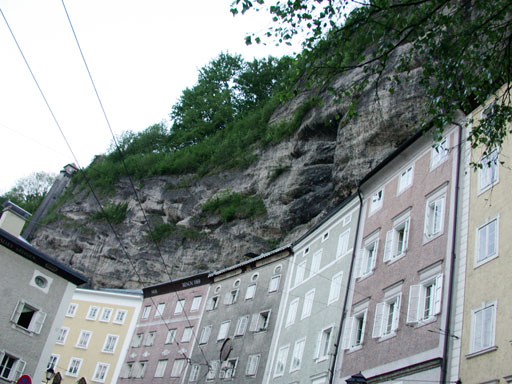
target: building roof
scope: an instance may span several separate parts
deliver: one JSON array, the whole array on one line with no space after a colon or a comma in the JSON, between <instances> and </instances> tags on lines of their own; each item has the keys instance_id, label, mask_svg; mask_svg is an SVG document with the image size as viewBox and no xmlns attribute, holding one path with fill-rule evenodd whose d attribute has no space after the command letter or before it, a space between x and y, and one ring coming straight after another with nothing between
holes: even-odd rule
<instances>
[{"instance_id":1,"label":"building roof","mask_svg":"<svg viewBox=\"0 0 512 384\"><path fill-rule=\"evenodd\" d=\"M27 220L29 220L32 215L28 212L23 209L10 201L7 201L3 204L4 210L11 210L9 211L13 212Z\"/></svg>"},{"instance_id":2,"label":"building roof","mask_svg":"<svg viewBox=\"0 0 512 384\"><path fill-rule=\"evenodd\" d=\"M88 281L86 277L53 258L38 250L28 243L16 237L4 230L0 228L0 244L21 256L50 271L76 285L86 284Z\"/></svg>"},{"instance_id":3,"label":"building roof","mask_svg":"<svg viewBox=\"0 0 512 384\"><path fill-rule=\"evenodd\" d=\"M248 260L231 266L220 270L216 270L210 273L209 277L217 276L222 274L236 269L263 259L271 256L288 249L292 252L291 243L273 250L266 253L260 254L259 256L252 258Z\"/></svg>"}]
</instances>

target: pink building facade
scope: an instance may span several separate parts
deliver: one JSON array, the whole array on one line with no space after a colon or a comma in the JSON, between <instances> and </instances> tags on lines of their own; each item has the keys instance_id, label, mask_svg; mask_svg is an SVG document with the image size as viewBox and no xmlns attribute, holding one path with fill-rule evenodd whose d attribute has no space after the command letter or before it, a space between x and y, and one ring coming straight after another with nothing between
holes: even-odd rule
<instances>
[{"instance_id":1,"label":"pink building facade","mask_svg":"<svg viewBox=\"0 0 512 384\"><path fill-rule=\"evenodd\" d=\"M447 345L450 341L449 332L451 271L455 229L457 180L459 165L459 128L446 129L442 139L435 148L430 134L417 134L362 180L360 188L363 205L347 305L347 315L343 320L343 337L336 364L335 381L341 383L359 372L373 382L399 382L403 381L442 382L446 366Z\"/></svg>"},{"instance_id":2,"label":"pink building facade","mask_svg":"<svg viewBox=\"0 0 512 384\"><path fill-rule=\"evenodd\" d=\"M191 365L190 356L197 339L197 330L205 305L210 283L207 272L181 279L148 287L143 289L144 299L138 323L132 338L123 369L118 384L135 384L182 383L184 376Z\"/></svg>"}]
</instances>

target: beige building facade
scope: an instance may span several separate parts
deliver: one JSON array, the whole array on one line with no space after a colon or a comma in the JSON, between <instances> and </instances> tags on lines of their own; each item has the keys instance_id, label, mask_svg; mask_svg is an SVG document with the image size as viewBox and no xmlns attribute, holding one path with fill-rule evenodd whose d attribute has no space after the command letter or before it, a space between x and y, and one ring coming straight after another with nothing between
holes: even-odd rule
<instances>
[{"instance_id":1,"label":"beige building facade","mask_svg":"<svg viewBox=\"0 0 512 384\"><path fill-rule=\"evenodd\" d=\"M512 241L510 234L512 219L509 194L512 189L512 169L510 165L512 153L512 141L508 137L500 150L496 150L486 157L482 157L483 149L471 149L469 143L466 147L467 159L464 181L461 187L464 195L462 212L459 280L456 305L454 335L460 338L455 344L452 363L451 380L461 379L462 383L508 383L512 382L512 288L510 277L512 270ZM475 110L470 117L474 119L473 124L478 124L478 120L492 112L492 101ZM481 168L475 168L473 164L480 164Z\"/></svg>"},{"instance_id":2,"label":"beige building facade","mask_svg":"<svg viewBox=\"0 0 512 384\"><path fill-rule=\"evenodd\" d=\"M63 384L73 384L83 377L87 383L115 383L119 375L140 310L142 301L142 292L115 290L98 290L77 289L67 310L65 318L60 329L54 349L48 364L48 368L52 367L56 373L60 373Z\"/></svg>"}]
</instances>

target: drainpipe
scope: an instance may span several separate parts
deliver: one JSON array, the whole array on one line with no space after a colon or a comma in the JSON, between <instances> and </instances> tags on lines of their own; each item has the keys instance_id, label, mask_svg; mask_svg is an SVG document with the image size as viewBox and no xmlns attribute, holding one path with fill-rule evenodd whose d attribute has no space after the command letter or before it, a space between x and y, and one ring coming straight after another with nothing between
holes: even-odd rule
<instances>
[{"instance_id":1,"label":"drainpipe","mask_svg":"<svg viewBox=\"0 0 512 384\"><path fill-rule=\"evenodd\" d=\"M459 185L461 162L462 127L460 124L456 124L459 128L457 163L457 170L455 184L454 212L454 216L452 238L452 249L451 254L450 275L448 297L448 303L445 330L445 337L443 349L443 355L441 371L441 378L440 383L447 383L448 351L449 350L448 345L452 336L450 327L451 313L451 309L454 301L453 292L455 269L456 252L457 228L457 220L459 193L460 186Z\"/></svg>"},{"instance_id":2,"label":"drainpipe","mask_svg":"<svg viewBox=\"0 0 512 384\"><path fill-rule=\"evenodd\" d=\"M353 272L354 262L356 254L356 248L359 230L363 204L362 197L359 184L357 188L357 192L360 204L354 242L352 257L349 272L347 286L343 305L342 314L339 327L333 357L329 371L329 378L328 383L331 384L333 383L336 364L339 349L341 349L340 342L342 335L342 329L346 315L346 309L352 273Z\"/></svg>"}]
</instances>

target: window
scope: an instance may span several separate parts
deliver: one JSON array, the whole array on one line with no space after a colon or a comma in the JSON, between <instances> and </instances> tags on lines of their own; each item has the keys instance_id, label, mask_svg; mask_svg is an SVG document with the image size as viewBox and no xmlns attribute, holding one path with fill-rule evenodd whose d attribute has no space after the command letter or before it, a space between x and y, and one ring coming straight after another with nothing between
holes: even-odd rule
<instances>
[{"instance_id":1,"label":"window","mask_svg":"<svg viewBox=\"0 0 512 384\"><path fill-rule=\"evenodd\" d=\"M328 300L328 304L330 304L338 300L340 297L342 285L343 272L339 272L338 274L334 275L331 281L331 283Z\"/></svg>"},{"instance_id":2,"label":"window","mask_svg":"<svg viewBox=\"0 0 512 384\"><path fill-rule=\"evenodd\" d=\"M77 377L82 363L82 359L72 357L70 360L66 373L66 375L74 377Z\"/></svg>"},{"instance_id":3,"label":"window","mask_svg":"<svg viewBox=\"0 0 512 384\"><path fill-rule=\"evenodd\" d=\"M144 346L152 346L156 335L156 332L154 331L152 331L147 333L144 342Z\"/></svg>"},{"instance_id":4,"label":"window","mask_svg":"<svg viewBox=\"0 0 512 384\"><path fill-rule=\"evenodd\" d=\"M485 350L495 346L495 329L496 307L497 302L495 301L491 303L482 303L481 307L472 310L472 319L471 342L471 353L473 353Z\"/></svg>"},{"instance_id":5,"label":"window","mask_svg":"<svg viewBox=\"0 0 512 384\"><path fill-rule=\"evenodd\" d=\"M133 362L127 362L123 367L123 368L120 375L122 379L123 378L129 378L132 376L133 366Z\"/></svg>"},{"instance_id":6,"label":"window","mask_svg":"<svg viewBox=\"0 0 512 384\"><path fill-rule=\"evenodd\" d=\"M87 320L96 320L98 315L99 309L99 307L95 306L90 306L86 317Z\"/></svg>"},{"instance_id":7,"label":"window","mask_svg":"<svg viewBox=\"0 0 512 384\"><path fill-rule=\"evenodd\" d=\"M477 243L475 261L475 267L497 256L498 232L498 219L496 218L482 226L477 229Z\"/></svg>"},{"instance_id":8,"label":"window","mask_svg":"<svg viewBox=\"0 0 512 384\"><path fill-rule=\"evenodd\" d=\"M430 166L432 170L442 163L448 158L449 148L448 138L446 136L432 147L431 154L431 159Z\"/></svg>"},{"instance_id":9,"label":"window","mask_svg":"<svg viewBox=\"0 0 512 384\"><path fill-rule=\"evenodd\" d=\"M174 342L175 341L176 329L170 329L167 334L165 342L165 344L170 344Z\"/></svg>"},{"instance_id":10,"label":"window","mask_svg":"<svg viewBox=\"0 0 512 384\"><path fill-rule=\"evenodd\" d=\"M241 280L239 279L238 279L233 282L233 286L234 288L238 288L240 285Z\"/></svg>"},{"instance_id":11,"label":"window","mask_svg":"<svg viewBox=\"0 0 512 384\"><path fill-rule=\"evenodd\" d=\"M141 344L143 337L143 333L139 333L135 334L132 340L131 347L139 347Z\"/></svg>"},{"instance_id":12,"label":"window","mask_svg":"<svg viewBox=\"0 0 512 384\"><path fill-rule=\"evenodd\" d=\"M49 361L46 368L47 370L50 369L50 368L55 370L56 367L59 359L60 355L52 354L50 357Z\"/></svg>"},{"instance_id":13,"label":"window","mask_svg":"<svg viewBox=\"0 0 512 384\"><path fill-rule=\"evenodd\" d=\"M229 321L222 322L220 326L217 338L217 341L223 340L227 337L229 330L230 325L230 321L228 320Z\"/></svg>"},{"instance_id":14,"label":"window","mask_svg":"<svg viewBox=\"0 0 512 384\"><path fill-rule=\"evenodd\" d=\"M163 316L165 308L165 303L159 303L157 306L156 311L154 315L155 318Z\"/></svg>"},{"instance_id":15,"label":"window","mask_svg":"<svg viewBox=\"0 0 512 384\"><path fill-rule=\"evenodd\" d=\"M299 298L293 299L290 303L286 320L286 322L285 326L287 327L293 324L294 324L297 312L299 302Z\"/></svg>"},{"instance_id":16,"label":"window","mask_svg":"<svg viewBox=\"0 0 512 384\"><path fill-rule=\"evenodd\" d=\"M92 337L92 332L87 330L81 330L80 334L77 341L76 346L78 348L86 349L87 348L90 341L91 335Z\"/></svg>"},{"instance_id":17,"label":"window","mask_svg":"<svg viewBox=\"0 0 512 384\"><path fill-rule=\"evenodd\" d=\"M151 311L151 306L149 305L147 306L145 306L142 314L141 319L148 319Z\"/></svg>"},{"instance_id":18,"label":"window","mask_svg":"<svg viewBox=\"0 0 512 384\"><path fill-rule=\"evenodd\" d=\"M495 150L487 156L481 159L480 164L481 168L479 170L479 193L483 192L491 187L496 184L499 180L499 163L498 152Z\"/></svg>"},{"instance_id":19,"label":"window","mask_svg":"<svg viewBox=\"0 0 512 384\"><path fill-rule=\"evenodd\" d=\"M256 284L252 284L247 287L247 288L245 296L245 300L249 300L254 298L256 289Z\"/></svg>"},{"instance_id":20,"label":"window","mask_svg":"<svg viewBox=\"0 0 512 384\"><path fill-rule=\"evenodd\" d=\"M135 378L144 378L145 373L147 366L147 362L145 361L140 362L136 363L135 372Z\"/></svg>"},{"instance_id":21,"label":"window","mask_svg":"<svg viewBox=\"0 0 512 384\"><path fill-rule=\"evenodd\" d=\"M313 290L308 291L305 295L304 303L302 312L301 319L303 319L311 315L314 299L315 293L315 289L311 289Z\"/></svg>"},{"instance_id":22,"label":"window","mask_svg":"<svg viewBox=\"0 0 512 384\"><path fill-rule=\"evenodd\" d=\"M322 242L325 241L329 238L329 232L325 232L322 237Z\"/></svg>"},{"instance_id":23,"label":"window","mask_svg":"<svg viewBox=\"0 0 512 384\"><path fill-rule=\"evenodd\" d=\"M287 356L289 351L289 347L288 345L280 348L277 356L275 369L274 373L274 377L281 376L283 375L285 368L287 360Z\"/></svg>"},{"instance_id":24,"label":"window","mask_svg":"<svg viewBox=\"0 0 512 384\"><path fill-rule=\"evenodd\" d=\"M302 261L304 262L299 263L297 267L295 279L295 286L299 285L304 279L305 272L306 268L306 261Z\"/></svg>"},{"instance_id":25,"label":"window","mask_svg":"<svg viewBox=\"0 0 512 384\"><path fill-rule=\"evenodd\" d=\"M165 370L167 366L168 360L159 360L155 371L154 377L163 377L165 373Z\"/></svg>"},{"instance_id":26,"label":"window","mask_svg":"<svg viewBox=\"0 0 512 384\"><path fill-rule=\"evenodd\" d=\"M291 365L290 368L290 372L292 372L300 369L304 350L306 340L304 337L303 339L297 340L295 343L292 355Z\"/></svg>"},{"instance_id":27,"label":"window","mask_svg":"<svg viewBox=\"0 0 512 384\"><path fill-rule=\"evenodd\" d=\"M310 250L309 246L308 248L307 246L304 250L303 255L303 257L307 255L308 253L309 255Z\"/></svg>"},{"instance_id":28,"label":"window","mask_svg":"<svg viewBox=\"0 0 512 384\"><path fill-rule=\"evenodd\" d=\"M274 269L273 273L276 274L277 274L281 273L282 267L282 265L278 264L280 265L277 265Z\"/></svg>"},{"instance_id":29,"label":"window","mask_svg":"<svg viewBox=\"0 0 512 384\"><path fill-rule=\"evenodd\" d=\"M398 189L397 193L399 194L406 190L406 189L412 185L413 171L413 167L412 165L402 171L399 177L398 182Z\"/></svg>"},{"instance_id":30,"label":"window","mask_svg":"<svg viewBox=\"0 0 512 384\"><path fill-rule=\"evenodd\" d=\"M182 300L178 300L175 308L174 313L175 315L178 314L182 313L184 309L185 305L185 299L180 299Z\"/></svg>"},{"instance_id":31,"label":"window","mask_svg":"<svg viewBox=\"0 0 512 384\"><path fill-rule=\"evenodd\" d=\"M13 313L12 312L11 321L19 327L26 331L31 332L38 334L40 333L44 323L47 314L35 308L20 300L17 304Z\"/></svg>"},{"instance_id":32,"label":"window","mask_svg":"<svg viewBox=\"0 0 512 384\"><path fill-rule=\"evenodd\" d=\"M212 325L208 325L208 326L203 327L200 337L199 342L199 344L207 344L211 333L212 327Z\"/></svg>"},{"instance_id":33,"label":"window","mask_svg":"<svg viewBox=\"0 0 512 384\"><path fill-rule=\"evenodd\" d=\"M444 213L445 197L444 196L440 197L436 197L428 201L427 202L425 218L425 237L427 240L435 237L443 233L444 225Z\"/></svg>"},{"instance_id":34,"label":"window","mask_svg":"<svg viewBox=\"0 0 512 384\"><path fill-rule=\"evenodd\" d=\"M237 299L238 295L238 289L235 289L231 291L226 293L225 292L224 300L224 304L227 305L231 305L235 303Z\"/></svg>"},{"instance_id":35,"label":"window","mask_svg":"<svg viewBox=\"0 0 512 384\"><path fill-rule=\"evenodd\" d=\"M125 318L126 320L127 310L119 310L119 308L116 312L113 322L113 323L118 324L124 324Z\"/></svg>"},{"instance_id":36,"label":"window","mask_svg":"<svg viewBox=\"0 0 512 384\"><path fill-rule=\"evenodd\" d=\"M319 272L321 265L322 253L322 249L321 249L316 252L315 253L312 258L312 263L310 272L310 276L314 275L315 273Z\"/></svg>"},{"instance_id":37,"label":"window","mask_svg":"<svg viewBox=\"0 0 512 384\"><path fill-rule=\"evenodd\" d=\"M78 306L78 304L74 303L70 303L69 305L66 313L66 317L74 317L76 313Z\"/></svg>"},{"instance_id":38,"label":"window","mask_svg":"<svg viewBox=\"0 0 512 384\"><path fill-rule=\"evenodd\" d=\"M407 320L408 323L417 323L426 321L435 317L435 315L439 314L441 310L442 288L443 275L438 275L424 281L417 285L413 285L410 287Z\"/></svg>"},{"instance_id":39,"label":"window","mask_svg":"<svg viewBox=\"0 0 512 384\"><path fill-rule=\"evenodd\" d=\"M106 376L110 365L105 363L99 362L98 362L92 379L93 381L102 383L105 382Z\"/></svg>"},{"instance_id":40,"label":"window","mask_svg":"<svg viewBox=\"0 0 512 384\"><path fill-rule=\"evenodd\" d=\"M119 337L118 335L114 335L108 334L105 341L102 351L102 352L109 353L114 353Z\"/></svg>"},{"instance_id":41,"label":"window","mask_svg":"<svg viewBox=\"0 0 512 384\"><path fill-rule=\"evenodd\" d=\"M213 310L217 308L218 307L219 297L220 296L214 296L209 299L208 300L206 307L206 310Z\"/></svg>"},{"instance_id":42,"label":"window","mask_svg":"<svg viewBox=\"0 0 512 384\"><path fill-rule=\"evenodd\" d=\"M356 278L360 278L365 277L371 274L375 268L376 261L377 257L378 245L378 233L370 239L366 241L363 249L359 250L355 261L354 272Z\"/></svg>"},{"instance_id":43,"label":"window","mask_svg":"<svg viewBox=\"0 0 512 384\"><path fill-rule=\"evenodd\" d=\"M385 301L377 304L376 309L372 337L377 338L385 337L390 335L394 335L398 327L400 311L401 298L401 294L399 294L385 300Z\"/></svg>"},{"instance_id":44,"label":"window","mask_svg":"<svg viewBox=\"0 0 512 384\"><path fill-rule=\"evenodd\" d=\"M333 330L332 326L321 331L318 336L317 345L315 353L315 355L318 360L322 360L328 357L330 346L331 339L333 331Z\"/></svg>"},{"instance_id":45,"label":"window","mask_svg":"<svg viewBox=\"0 0 512 384\"><path fill-rule=\"evenodd\" d=\"M259 276L259 274L258 273L254 273L251 277L251 282L256 282L258 280Z\"/></svg>"},{"instance_id":46,"label":"window","mask_svg":"<svg viewBox=\"0 0 512 384\"><path fill-rule=\"evenodd\" d=\"M369 214L372 214L382 207L383 199L383 189L381 189L373 194L370 200Z\"/></svg>"},{"instance_id":47,"label":"window","mask_svg":"<svg viewBox=\"0 0 512 384\"><path fill-rule=\"evenodd\" d=\"M349 240L350 230L346 230L348 231L343 232L339 237L337 250L336 257L339 258L347 254L347 253L349 249Z\"/></svg>"},{"instance_id":48,"label":"window","mask_svg":"<svg viewBox=\"0 0 512 384\"><path fill-rule=\"evenodd\" d=\"M238 319L236 327L234 336L243 336L245 333L249 319L249 318L248 314L247 316L243 316Z\"/></svg>"},{"instance_id":49,"label":"window","mask_svg":"<svg viewBox=\"0 0 512 384\"><path fill-rule=\"evenodd\" d=\"M62 345L65 344L66 339L69 332L69 328L65 327L61 327L59 330L57 337L56 344Z\"/></svg>"},{"instance_id":50,"label":"window","mask_svg":"<svg viewBox=\"0 0 512 384\"><path fill-rule=\"evenodd\" d=\"M343 226L344 226L348 225L351 221L352 215L352 213L350 213L344 217L343 220Z\"/></svg>"},{"instance_id":51,"label":"window","mask_svg":"<svg viewBox=\"0 0 512 384\"><path fill-rule=\"evenodd\" d=\"M342 349L351 349L356 348L361 346L364 340L364 334L366 322L367 310L366 308L357 310L352 317L347 318L345 326L345 330L342 343Z\"/></svg>"},{"instance_id":52,"label":"window","mask_svg":"<svg viewBox=\"0 0 512 384\"><path fill-rule=\"evenodd\" d=\"M113 309L111 308L103 308L102 311L100 318L100 321L105 322L109 322L113 312Z\"/></svg>"},{"instance_id":53,"label":"window","mask_svg":"<svg viewBox=\"0 0 512 384\"><path fill-rule=\"evenodd\" d=\"M206 378L207 381L210 381L215 379L220 363L220 361L216 360L217 361L212 361L210 362L208 372Z\"/></svg>"},{"instance_id":54,"label":"window","mask_svg":"<svg viewBox=\"0 0 512 384\"><path fill-rule=\"evenodd\" d=\"M201 296L198 296L194 297L192 302L190 310L191 312L199 310L199 309L201 302L202 298Z\"/></svg>"},{"instance_id":55,"label":"window","mask_svg":"<svg viewBox=\"0 0 512 384\"><path fill-rule=\"evenodd\" d=\"M278 291L279 287L280 281L281 276L279 275L277 276L273 276L270 281L269 286L268 292L270 293Z\"/></svg>"},{"instance_id":56,"label":"window","mask_svg":"<svg viewBox=\"0 0 512 384\"><path fill-rule=\"evenodd\" d=\"M235 376L238 359L236 358L231 358L227 360L223 362L222 361L221 370L219 376L219 378L224 379L230 379L234 377Z\"/></svg>"},{"instance_id":57,"label":"window","mask_svg":"<svg viewBox=\"0 0 512 384\"><path fill-rule=\"evenodd\" d=\"M246 373L245 371L246 376L256 376L258 368L260 357L259 353L254 355L249 355L246 367Z\"/></svg>"},{"instance_id":58,"label":"window","mask_svg":"<svg viewBox=\"0 0 512 384\"><path fill-rule=\"evenodd\" d=\"M183 332L181 341L182 343L189 342L190 342L191 339L193 334L193 327L186 327Z\"/></svg>"},{"instance_id":59,"label":"window","mask_svg":"<svg viewBox=\"0 0 512 384\"><path fill-rule=\"evenodd\" d=\"M26 365L26 362L13 356L8 354L9 353L4 353L0 363L0 378L10 381L14 382L18 380L20 376L22 376L24 369Z\"/></svg>"},{"instance_id":60,"label":"window","mask_svg":"<svg viewBox=\"0 0 512 384\"><path fill-rule=\"evenodd\" d=\"M384 254L384 262L388 262L399 258L405 255L408 245L408 239L410 218L408 216L405 220L403 219L399 220L398 224L394 225L393 229L387 232L386 239Z\"/></svg>"},{"instance_id":61,"label":"window","mask_svg":"<svg viewBox=\"0 0 512 384\"><path fill-rule=\"evenodd\" d=\"M186 360L184 359L175 359L174 362L173 367L171 373L171 377L180 377L184 367L186 363Z\"/></svg>"},{"instance_id":62,"label":"window","mask_svg":"<svg viewBox=\"0 0 512 384\"><path fill-rule=\"evenodd\" d=\"M191 372L189 378L189 382L195 382L198 380L200 369L200 365L196 364L194 364L193 366L192 364Z\"/></svg>"},{"instance_id":63,"label":"window","mask_svg":"<svg viewBox=\"0 0 512 384\"><path fill-rule=\"evenodd\" d=\"M270 317L271 310L267 310L252 315L251 323L250 327L250 331L255 332L259 332L264 331L268 328Z\"/></svg>"}]
</instances>

